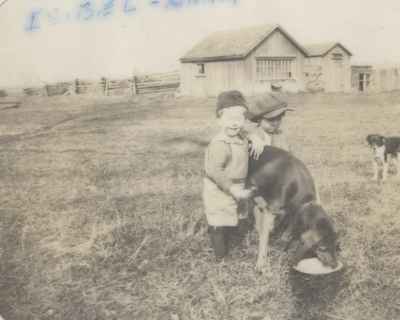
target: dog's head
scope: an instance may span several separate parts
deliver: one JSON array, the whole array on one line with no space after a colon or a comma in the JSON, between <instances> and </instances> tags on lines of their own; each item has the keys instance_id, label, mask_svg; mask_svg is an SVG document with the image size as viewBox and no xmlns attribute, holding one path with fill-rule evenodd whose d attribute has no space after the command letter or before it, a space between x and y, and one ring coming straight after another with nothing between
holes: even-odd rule
<instances>
[{"instance_id":1,"label":"dog's head","mask_svg":"<svg viewBox=\"0 0 400 320\"><path fill-rule=\"evenodd\" d=\"M385 137L381 135L375 134L369 134L366 139L369 146L373 148L376 147L382 147L385 143Z\"/></svg>"},{"instance_id":2,"label":"dog's head","mask_svg":"<svg viewBox=\"0 0 400 320\"><path fill-rule=\"evenodd\" d=\"M372 149L374 153L374 156L376 160L381 160L384 158L385 146L385 141L386 141L384 136L376 134L369 134L366 139L369 145Z\"/></svg>"},{"instance_id":3,"label":"dog's head","mask_svg":"<svg viewBox=\"0 0 400 320\"><path fill-rule=\"evenodd\" d=\"M320 205L309 209L313 211L310 215L316 217L316 220L312 222L309 228L306 228L304 232L300 236L299 243L295 255L296 256L295 261L296 263L308 256L316 256L323 264L332 268L336 268L338 264L337 257L337 251L340 250L337 237L337 234L334 228L333 223Z\"/></svg>"}]
</instances>

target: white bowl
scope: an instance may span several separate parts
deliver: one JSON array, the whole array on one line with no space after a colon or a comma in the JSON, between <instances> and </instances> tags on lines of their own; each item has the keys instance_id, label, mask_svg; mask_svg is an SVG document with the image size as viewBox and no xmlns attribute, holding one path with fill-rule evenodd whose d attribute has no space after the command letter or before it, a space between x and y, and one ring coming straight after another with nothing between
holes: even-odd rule
<instances>
[{"instance_id":1,"label":"white bowl","mask_svg":"<svg viewBox=\"0 0 400 320\"><path fill-rule=\"evenodd\" d=\"M309 259L304 259L300 261L297 265L298 266L292 267L297 271L307 274L316 275L327 274L332 273L338 271L342 269L343 265L339 260L338 264L339 265L335 268L328 267L323 265L321 261L317 258L307 258Z\"/></svg>"}]
</instances>

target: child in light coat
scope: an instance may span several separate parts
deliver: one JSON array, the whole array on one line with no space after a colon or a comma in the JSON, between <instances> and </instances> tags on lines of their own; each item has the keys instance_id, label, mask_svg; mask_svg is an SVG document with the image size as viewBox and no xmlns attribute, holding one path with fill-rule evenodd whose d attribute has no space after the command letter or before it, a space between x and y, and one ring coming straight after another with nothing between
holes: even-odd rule
<instances>
[{"instance_id":1,"label":"child in light coat","mask_svg":"<svg viewBox=\"0 0 400 320\"><path fill-rule=\"evenodd\" d=\"M205 155L205 174L203 188L203 198L204 208L209 228L209 232L211 243L217 260L224 258L228 252L230 241L230 237L234 228L238 225L240 210L247 210L246 202L252 196L253 190L245 188L245 181L248 173L249 145L247 138L243 137L241 132L245 123L248 110L246 101L242 94L237 90L223 92L218 96L216 113L218 118L221 130L211 141L206 150Z\"/></svg>"}]
</instances>

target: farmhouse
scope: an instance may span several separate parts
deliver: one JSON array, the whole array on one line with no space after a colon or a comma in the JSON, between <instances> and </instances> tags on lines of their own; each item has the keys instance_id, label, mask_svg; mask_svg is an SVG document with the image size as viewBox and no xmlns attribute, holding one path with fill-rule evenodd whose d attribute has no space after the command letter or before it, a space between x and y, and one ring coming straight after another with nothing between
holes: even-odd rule
<instances>
[{"instance_id":1,"label":"farmhouse","mask_svg":"<svg viewBox=\"0 0 400 320\"><path fill-rule=\"evenodd\" d=\"M223 90L238 89L249 95L272 90L294 91L323 90L332 92L339 91L346 91L350 89L351 72L350 63L351 54L344 46L339 43L306 46L302 46L279 25L265 25L235 30L215 32L196 45L180 59L181 63L181 88L182 94L196 96L214 96Z\"/></svg>"}]
</instances>

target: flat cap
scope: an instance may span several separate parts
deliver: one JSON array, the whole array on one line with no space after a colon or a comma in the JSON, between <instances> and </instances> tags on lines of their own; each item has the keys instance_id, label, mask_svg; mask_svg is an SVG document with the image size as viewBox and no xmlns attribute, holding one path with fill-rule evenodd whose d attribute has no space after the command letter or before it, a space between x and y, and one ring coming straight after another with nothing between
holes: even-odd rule
<instances>
[{"instance_id":1,"label":"flat cap","mask_svg":"<svg viewBox=\"0 0 400 320\"><path fill-rule=\"evenodd\" d=\"M249 111L249 119L252 121L256 121L262 118L271 119L276 117L282 114L287 111L293 111L293 108L289 108L287 103L279 99L275 96L271 94L266 94L257 98L254 102Z\"/></svg>"}]
</instances>

